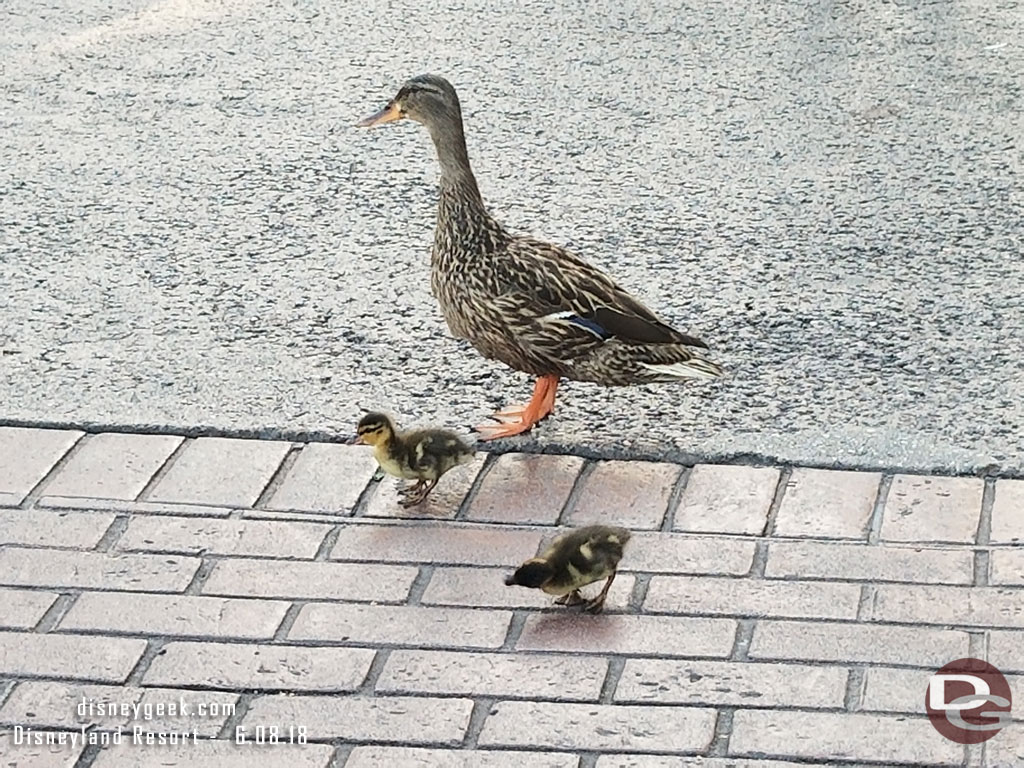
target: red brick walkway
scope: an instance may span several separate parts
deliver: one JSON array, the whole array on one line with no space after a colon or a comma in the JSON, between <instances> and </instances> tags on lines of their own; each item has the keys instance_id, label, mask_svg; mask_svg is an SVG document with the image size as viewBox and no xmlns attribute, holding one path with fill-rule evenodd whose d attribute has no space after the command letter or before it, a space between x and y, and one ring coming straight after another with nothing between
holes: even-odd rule
<instances>
[{"instance_id":1,"label":"red brick walkway","mask_svg":"<svg viewBox=\"0 0 1024 768\"><path fill-rule=\"evenodd\" d=\"M423 509L406 511L395 505L395 481L371 482L374 462L362 448L335 445L0 428L0 766L347 766L540 766L772 768L847 764L1020 766L1024 759L1024 482L776 468L619 462L518 454L484 457L446 477ZM502 577L563 525L613 521L636 530L602 616L553 607L542 593L503 586ZM963 748L939 736L922 713L928 676L944 663L969 655L987 659L1008 674L1015 694L1013 723L982 747ZM15 727L91 735L179 732L195 728L199 743L182 746L17 746ZM278 740L309 743L260 744L275 726Z\"/></svg>"}]
</instances>

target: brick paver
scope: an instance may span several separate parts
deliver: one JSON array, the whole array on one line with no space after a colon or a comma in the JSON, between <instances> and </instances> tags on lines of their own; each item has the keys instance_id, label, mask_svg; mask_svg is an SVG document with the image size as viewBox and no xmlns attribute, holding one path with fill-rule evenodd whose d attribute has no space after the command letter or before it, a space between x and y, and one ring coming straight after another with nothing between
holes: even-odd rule
<instances>
[{"instance_id":1,"label":"brick paver","mask_svg":"<svg viewBox=\"0 0 1024 768\"><path fill-rule=\"evenodd\" d=\"M962 746L938 737L926 719L866 714L792 711L742 710L735 714L730 750L735 755L766 755L824 760L847 759L853 754L862 760L901 762L931 765L959 765L963 757Z\"/></svg>"},{"instance_id":2,"label":"brick paver","mask_svg":"<svg viewBox=\"0 0 1024 768\"><path fill-rule=\"evenodd\" d=\"M608 750L641 752L651 750L694 752L706 749L712 738L716 710L692 707L555 703L528 701L502 701L492 707L478 741L483 746L549 747L553 749Z\"/></svg>"},{"instance_id":3,"label":"brick paver","mask_svg":"<svg viewBox=\"0 0 1024 768\"><path fill-rule=\"evenodd\" d=\"M1024 508L1024 479L1020 480L1001 480L996 485L993 502L990 539L993 544L1024 544L1024 516L1022 512Z\"/></svg>"},{"instance_id":4,"label":"brick paver","mask_svg":"<svg viewBox=\"0 0 1024 768\"><path fill-rule=\"evenodd\" d=\"M350 692L360 688L374 658L374 652L369 649L343 648L314 648L302 646L223 644L219 643L173 642L165 646L149 668L144 678L145 685L186 686L200 686L206 688L262 690L327 691Z\"/></svg>"},{"instance_id":5,"label":"brick paver","mask_svg":"<svg viewBox=\"0 0 1024 768\"><path fill-rule=\"evenodd\" d=\"M80 743L73 745L68 741L63 744L16 744L13 728L0 727L0 755L7 756L8 764L18 768L74 768L85 747Z\"/></svg>"},{"instance_id":6,"label":"brick paver","mask_svg":"<svg viewBox=\"0 0 1024 768\"><path fill-rule=\"evenodd\" d=\"M525 655L409 650L396 650L391 653L376 686L377 692L392 694L436 694L574 701L597 701L607 672L608 662L599 658L533 654Z\"/></svg>"},{"instance_id":7,"label":"brick paver","mask_svg":"<svg viewBox=\"0 0 1024 768\"><path fill-rule=\"evenodd\" d=\"M897 475L893 480L885 506L881 534L883 541L972 543L978 528L982 502L983 481L976 478L955 478Z\"/></svg>"},{"instance_id":8,"label":"brick paver","mask_svg":"<svg viewBox=\"0 0 1024 768\"><path fill-rule=\"evenodd\" d=\"M346 768L391 768L395 766L414 766L418 768L520 768L525 765L531 768L577 768L579 759L575 754L555 752L543 752L492 750L460 750L399 747L357 746L349 756Z\"/></svg>"},{"instance_id":9,"label":"brick paver","mask_svg":"<svg viewBox=\"0 0 1024 768\"><path fill-rule=\"evenodd\" d=\"M681 473L680 467L670 464L646 462L599 461L591 474L585 479L574 509L569 512L565 523L574 526L601 523L612 523L636 529L659 529L665 517L670 496Z\"/></svg>"},{"instance_id":10,"label":"brick paver","mask_svg":"<svg viewBox=\"0 0 1024 768\"><path fill-rule=\"evenodd\" d=\"M432 767L761 768L954 765L1006 768L1024 763L1024 479L958 478L784 467L585 460L579 457L513 454L477 460L445 477L426 505L406 510L395 505L396 480L371 481L375 465L367 449L350 445L110 434L0 428L0 754L5 765L81 768L278 765L302 768ZM622 524L634 531L602 615L557 606L541 591L503 585L504 576L569 526L595 522ZM972 654L984 656L1007 674L1014 695L1013 724L970 755L935 732L922 711L928 679L942 664ZM77 747L13 744L14 726L63 732L172 734L196 728L196 743Z\"/></svg>"},{"instance_id":11,"label":"brick paver","mask_svg":"<svg viewBox=\"0 0 1024 768\"><path fill-rule=\"evenodd\" d=\"M1017 631L993 631L989 633L989 655L987 660L1004 672L1024 672L1024 631Z\"/></svg>"},{"instance_id":12,"label":"brick paver","mask_svg":"<svg viewBox=\"0 0 1024 768\"><path fill-rule=\"evenodd\" d=\"M110 527L116 516L112 513L71 514L66 512L53 512L39 509L27 510L11 509L0 514L0 545L21 545L25 546L79 549L89 549L96 546Z\"/></svg>"},{"instance_id":13,"label":"brick paver","mask_svg":"<svg viewBox=\"0 0 1024 768\"><path fill-rule=\"evenodd\" d=\"M74 455L51 480L46 489L47 495L130 500L136 499L150 480L182 442L184 438L165 435L137 435L109 433L89 436Z\"/></svg>"},{"instance_id":14,"label":"brick paver","mask_svg":"<svg viewBox=\"0 0 1024 768\"><path fill-rule=\"evenodd\" d=\"M686 757L663 755L604 755L600 756L595 764L596 768L835 768L835 764L812 763L804 762L798 763L777 760L709 757L698 756Z\"/></svg>"},{"instance_id":15,"label":"brick paver","mask_svg":"<svg viewBox=\"0 0 1024 768\"><path fill-rule=\"evenodd\" d=\"M341 560L397 562L421 562L443 564L500 566L511 566L537 552L542 536L542 532L527 530L499 530L477 526L379 525L347 526L342 529L330 554L330 558Z\"/></svg>"},{"instance_id":16,"label":"brick paver","mask_svg":"<svg viewBox=\"0 0 1024 768\"><path fill-rule=\"evenodd\" d=\"M776 468L738 466L697 465L691 471L675 517L674 526L676 530L754 535L760 534L765 528L772 501L775 495L780 473Z\"/></svg>"},{"instance_id":17,"label":"brick paver","mask_svg":"<svg viewBox=\"0 0 1024 768\"><path fill-rule=\"evenodd\" d=\"M1024 548L994 550L991 554L991 583L997 585L1005 585L1024 586Z\"/></svg>"},{"instance_id":18,"label":"brick paver","mask_svg":"<svg viewBox=\"0 0 1024 768\"><path fill-rule=\"evenodd\" d=\"M837 708L843 706L847 677L845 670L836 667L708 661L686 661L658 659L629 659L626 664L613 701L627 703L703 704L726 706L742 706L756 699L758 707L792 707Z\"/></svg>"},{"instance_id":19,"label":"brick paver","mask_svg":"<svg viewBox=\"0 0 1024 768\"><path fill-rule=\"evenodd\" d=\"M789 660L810 660L832 662L857 662L881 664L902 664L938 668L949 661L966 656L969 648L969 637L966 632L931 628L843 623L820 623L772 620L760 622L756 627L750 649L750 658Z\"/></svg>"},{"instance_id":20,"label":"brick paver","mask_svg":"<svg viewBox=\"0 0 1024 768\"><path fill-rule=\"evenodd\" d=\"M988 765L1012 768L1016 768L1024 764L1024 725L1014 724L1000 732L998 736L986 744L986 757Z\"/></svg>"},{"instance_id":21,"label":"brick paver","mask_svg":"<svg viewBox=\"0 0 1024 768\"><path fill-rule=\"evenodd\" d=\"M232 741L221 740L217 741L201 741L187 746L173 745L141 745L126 749L112 747L101 750L92 768L250 768L253 764L253 752L258 750L259 764L269 766L287 766L291 768L330 768L334 750L328 745L307 743L303 744L288 743L274 744L263 743L254 747L251 740L241 748Z\"/></svg>"},{"instance_id":22,"label":"brick paver","mask_svg":"<svg viewBox=\"0 0 1024 768\"><path fill-rule=\"evenodd\" d=\"M775 524L775 534L782 536L858 539L866 538L881 479L881 474L866 472L851 472L798 468L793 471L787 484Z\"/></svg>"},{"instance_id":23,"label":"brick paver","mask_svg":"<svg viewBox=\"0 0 1024 768\"><path fill-rule=\"evenodd\" d=\"M107 637L98 642L94 637L83 635L68 635L13 632L0 632L0 676L11 678L24 677L40 677L107 682L123 682L141 657L146 647L145 640Z\"/></svg>"},{"instance_id":24,"label":"brick paver","mask_svg":"<svg viewBox=\"0 0 1024 768\"><path fill-rule=\"evenodd\" d=\"M666 533L637 532L632 537L620 566L623 572L637 571L651 573L714 574L739 576L747 574L751 568L755 551L754 540L729 537L707 536L694 536Z\"/></svg>"},{"instance_id":25,"label":"brick paver","mask_svg":"<svg viewBox=\"0 0 1024 768\"><path fill-rule=\"evenodd\" d=\"M644 605L644 611L659 613L677 613L680 606L685 605L688 612L702 614L752 616L805 617L851 619L856 618L861 591L859 585L844 583L789 582L710 577L666 576L656 575L651 579Z\"/></svg>"},{"instance_id":26,"label":"brick paver","mask_svg":"<svg viewBox=\"0 0 1024 768\"><path fill-rule=\"evenodd\" d=\"M728 619L674 616L624 615L606 614L597 616L581 615L535 614L527 617L525 625L516 647L523 650L551 650L588 653L608 653L643 656L713 657L724 658L730 655L736 634L736 622Z\"/></svg>"},{"instance_id":27,"label":"brick paver","mask_svg":"<svg viewBox=\"0 0 1024 768\"><path fill-rule=\"evenodd\" d=\"M238 556L312 559L331 527L325 525L302 522L274 522L268 521L139 516L129 521L127 528L117 542L117 549L125 551L166 552L193 555L227 555Z\"/></svg>"},{"instance_id":28,"label":"brick paver","mask_svg":"<svg viewBox=\"0 0 1024 768\"><path fill-rule=\"evenodd\" d=\"M325 513L348 514L352 512L362 492L377 466L370 447L321 444L311 444L303 447L290 471L270 498L265 508L273 510L295 510Z\"/></svg>"},{"instance_id":29,"label":"brick paver","mask_svg":"<svg viewBox=\"0 0 1024 768\"><path fill-rule=\"evenodd\" d=\"M0 584L108 590L126 590L146 592L181 592L187 587L200 565L200 560L186 557L129 554L121 555L92 552L76 552L63 550L26 549L13 547L0 551Z\"/></svg>"},{"instance_id":30,"label":"brick paver","mask_svg":"<svg viewBox=\"0 0 1024 768\"><path fill-rule=\"evenodd\" d=\"M792 579L840 579L846 581L884 581L947 584L972 584L974 577L974 555L970 549L945 549L886 546L870 546L862 544L838 544L818 542L774 541L768 545L768 557L765 574L769 578Z\"/></svg>"},{"instance_id":31,"label":"brick paver","mask_svg":"<svg viewBox=\"0 0 1024 768\"><path fill-rule=\"evenodd\" d=\"M473 707L473 701L465 698L400 697L394 696L357 697L268 695L256 698L241 725L253 731L258 726L275 726L283 730L303 724L310 739L330 739L339 738L352 742L394 742L425 745L454 745L462 742Z\"/></svg>"},{"instance_id":32,"label":"brick paver","mask_svg":"<svg viewBox=\"0 0 1024 768\"><path fill-rule=\"evenodd\" d=\"M364 601L404 602L418 570L411 566L373 564L369 565L331 562L276 561L271 564L258 560L239 559L225 559L217 563L202 589L203 594L257 597L349 600Z\"/></svg>"},{"instance_id":33,"label":"brick paver","mask_svg":"<svg viewBox=\"0 0 1024 768\"><path fill-rule=\"evenodd\" d=\"M290 443L222 438L200 438L187 446L148 495L148 501L224 505L243 507L253 506L290 450Z\"/></svg>"},{"instance_id":34,"label":"brick paver","mask_svg":"<svg viewBox=\"0 0 1024 768\"><path fill-rule=\"evenodd\" d=\"M519 454L506 454L499 457L488 471L470 508L469 519L490 522L555 524L564 508L584 462L580 457ZM537 489L543 487L543 494L538 494Z\"/></svg>"},{"instance_id":35,"label":"brick paver","mask_svg":"<svg viewBox=\"0 0 1024 768\"><path fill-rule=\"evenodd\" d=\"M186 637L197 636L267 639L272 637L287 611L288 603L279 601L265 601L182 595L144 595L129 593L104 592L84 594L74 603L59 625L62 630L104 631L121 634L151 634Z\"/></svg>"},{"instance_id":36,"label":"brick paver","mask_svg":"<svg viewBox=\"0 0 1024 768\"><path fill-rule=\"evenodd\" d=\"M1018 589L994 587L968 587L905 585L880 585L875 593L871 614L873 619L880 621L921 624L1014 627L1024 628L1024 592Z\"/></svg>"},{"instance_id":37,"label":"brick paver","mask_svg":"<svg viewBox=\"0 0 1024 768\"><path fill-rule=\"evenodd\" d=\"M422 647L497 648L503 644L512 616L509 611L486 611L451 608L435 608L416 606L401 606L313 603L303 607L289 633L289 640L340 642L381 645L409 645Z\"/></svg>"},{"instance_id":38,"label":"brick paver","mask_svg":"<svg viewBox=\"0 0 1024 768\"><path fill-rule=\"evenodd\" d=\"M913 669L882 667L873 667L865 670L860 708L867 711L914 714L920 714L922 691L927 689L930 677L935 671L931 669Z\"/></svg>"},{"instance_id":39,"label":"brick paver","mask_svg":"<svg viewBox=\"0 0 1024 768\"><path fill-rule=\"evenodd\" d=\"M55 593L4 588L0 590L0 628L7 629L30 629L37 624L58 597Z\"/></svg>"},{"instance_id":40,"label":"brick paver","mask_svg":"<svg viewBox=\"0 0 1024 768\"><path fill-rule=\"evenodd\" d=\"M22 502L32 489L39 483L82 436L82 432L70 430L53 430L7 427L0 427L0 505L16 505Z\"/></svg>"}]
</instances>

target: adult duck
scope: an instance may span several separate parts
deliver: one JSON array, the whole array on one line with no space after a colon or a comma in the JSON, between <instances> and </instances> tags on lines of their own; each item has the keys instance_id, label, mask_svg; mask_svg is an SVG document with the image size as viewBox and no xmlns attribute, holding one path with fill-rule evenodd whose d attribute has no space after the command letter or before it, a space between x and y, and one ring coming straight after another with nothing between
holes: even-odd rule
<instances>
[{"instance_id":1,"label":"adult duck","mask_svg":"<svg viewBox=\"0 0 1024 768\"><path fill-rule=\"evenodd\" d=\"M426 126L434 142L441 170L439 203L432 259L432 289L452 335L466 339L483 355L537 378L530 403L493 414L498 423L476 427L485 440L521 434L552 413L560 378L616 386L720 377L723 369L694 350L708 348L704 342L671 327L605 273L561 247L507 231L487 211L469 162L459 99L453 86L441 76L426 74L409 79L383 109L357 124L366 128L409 118Z\"/></svg>"}]
</instances>

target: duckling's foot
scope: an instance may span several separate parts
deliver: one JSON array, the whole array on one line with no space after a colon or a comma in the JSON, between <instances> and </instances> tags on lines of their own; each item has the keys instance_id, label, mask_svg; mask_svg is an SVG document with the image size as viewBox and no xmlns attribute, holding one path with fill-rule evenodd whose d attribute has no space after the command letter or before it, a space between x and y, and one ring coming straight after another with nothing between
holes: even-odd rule
<instances>
[{"instance_id":1,"label":"duckling's foot","mask_svg":"<svg viewBox=\"0 0 1024 768\"><path fill-rule=\"evenodd\" d=\"M585 610L593 614L600 613L603 609L606 597L617 573L613 572L608 578L600 593L596 597L591 600L586 602Z\"/></svg>"},{"instance_id":2,"label":"duckling's foot","mask_svg":"<svg viewBox=\"0 0 1024 768\"><path fill-rule=\"evenodd\" d=\"M424 480L420 480L415 483L401 488L397 492L398 495L403 497L413 493L417 493L421 491L424 484Z\"/></svg>"},{"instance_id":3,"label":"duckling's foot","mask_svg":"<svg viewBox=\"0 0 1024 768\"><path fill-rule=\"evenodd\" d=\"M589 601L585 601L584 610L593 614L597 614L602 611L605 602L605 598L603 594L601 594Z\"/></svg>"},{"instance_id":4,"label":"duckling's foot","mask_svg":"<svg viewBox=\"0 0 1024 768\"><path fill-rule=\"evenodd\" d=\"M537 423L551 414L554 409L555 395L559 381L559 376L541 376L536 380L532 400L526 406L513 406L493 414L493 418L502 423L495 425L488 424L476 427L483 440L490 440L517 435L529 430Z\"/></svg>"},{"instance_id":5,"label":"duckling's foot","mask_svg":"<svg viewBox=\"0 0 1024 768\"><path fill-rule=\"evenodd\" d=\"M558 605L573 606L585 602L577 589L572 591L556 599L554 603Z\"/></svg>"},{"instance_id":6,"label":"duckling's foot","mask_svg":"<svg viewBox=\"0 0 1024 768\"><path fill-rule=\"evenodd\" d=\"M438 480L429 481L429 482L421 480L415 485L407 491L406 495L399 502L402 507L409 507L417 505L423 502L427 497L436 484Z\"/></svg>"}]
</instances>

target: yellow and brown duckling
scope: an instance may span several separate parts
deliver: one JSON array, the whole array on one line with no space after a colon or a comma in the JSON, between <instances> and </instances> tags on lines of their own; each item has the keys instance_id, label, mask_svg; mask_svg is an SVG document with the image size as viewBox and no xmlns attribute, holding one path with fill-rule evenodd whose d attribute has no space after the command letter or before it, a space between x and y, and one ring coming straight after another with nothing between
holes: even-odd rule
<instances>
[{"instance_id":1,"label":"yellow and brown duckling","mask_svg":"<svg viewBox=\"0 0 1024 768\"><path fill-rule=\"evenodd\" d=\"M456 466L472 461L475 451L457 434L449 430L433 428L399 432L389 417L382 413L375 412L364 415L357 427L357 443L373 446L375 459L385 472L396 477L418 481L400 492L402 506L409 507L423 502L441 477Z\"/></svg>"},{"instance_id":2,"label":"yellow and brown duckling","mask_svg":"<svg viewBox=\"0 0 1024 768\"><path fill-rule=\"evenodd\" d=\"M602 609L608 592L615 577L624 548L631 535L629 530L614 526L594 525L580 528L557 537L541 555L525 561L504 583L508 586L516 585L540 589L546 593L560 596L554 603L568 606L582 604L590 613L599 613ZM579 591L582 587L605 578L606 582L600 593L590 601L583 598Z\"/></svg>"}]
</instances>

